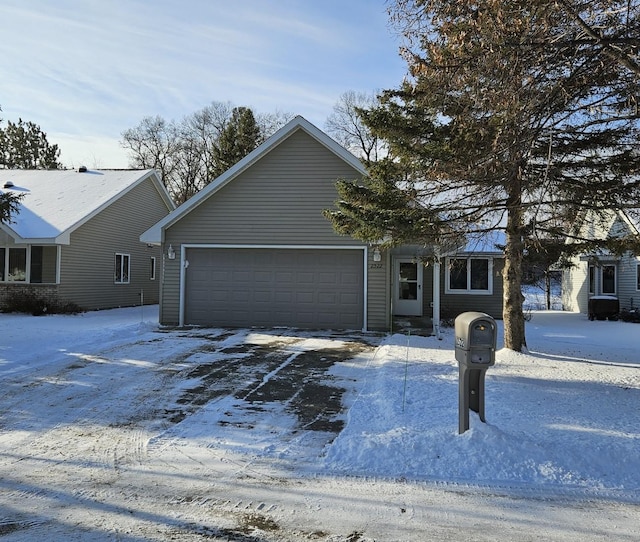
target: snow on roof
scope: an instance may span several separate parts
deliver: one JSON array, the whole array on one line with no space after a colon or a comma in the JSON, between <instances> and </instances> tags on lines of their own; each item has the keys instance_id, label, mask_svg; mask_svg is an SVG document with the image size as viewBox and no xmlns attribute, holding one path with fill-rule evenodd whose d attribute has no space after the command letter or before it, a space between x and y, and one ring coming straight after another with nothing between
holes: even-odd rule
<instances>
[{"instance_id":1,"label":"snow on roof","mask_svg":"<svg viewBox=\"0 0 640 542\"><path fill-rule=\"evenodd\" d=\"M462 252L471 253L480 253L484 254L489 253L503 253L503 248L506 243L506 235L504 231L500 230L493 230L485 232L467 234L467 244L462 250Z\"/></svg>"},{"instance_id":2,"label":"snow on roof","mask_svg":"<svg viewBox=\"0 0 640 542\"><path fill-rule=\"evenodd\" d=\"M101 210L117 197L136 183L150 174L154 170L82 170L0 170L0 191L16 194L25 194L19 205L19 212L12 216L12 222L1 227L17 241L34 240L56 242L68 242L68 234L94 214Z\"/></svg>"}]
</instances>

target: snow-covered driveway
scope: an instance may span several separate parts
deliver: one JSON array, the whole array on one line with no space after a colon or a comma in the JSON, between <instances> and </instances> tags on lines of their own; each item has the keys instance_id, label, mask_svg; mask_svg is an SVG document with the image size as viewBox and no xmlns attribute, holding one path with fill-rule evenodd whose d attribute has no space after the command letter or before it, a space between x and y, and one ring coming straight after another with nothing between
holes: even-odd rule
<instances>
[{"instance_id":1,"label":"snow-covered driveway","mask_svg":"<svg viewBox=\"0 0 640 542\"><path fill-rule=\"evenodd\" d=\"M451 391L455 392L455 367L446 343L422 338L414 347L407 338L269 330L161 330L155 323L158 309L146 307L68 316L33 317L0 314L3 332L0 347L0 540L115 540L133 542L148 540L221 540L251 542L311 540L329 542L453 540L632 540L640 537L640 513L633 471L640 463L632 455L610 485L566 493L561 484L571 475L604 480L607 468L578 464L574 473L553 464L554 450L537 465L539 451L526 452L528 440L510 444L520 436L500 426L480 424L463 436L455 435L455 412L448 431ZM540 487L527 483L476 483L444 471L398 479L398 472L412 473L436 462L436 454L469 453L469 463L482 461L472 450L501 450L512 471L520 456L509 458L507 447L522 455L522 473L547 471ZM638 366L626 361L619 367L605 367L607 378L591 375L626 414L639 395ZM517 385L518 400L532 400L512 378L526 369L526 355L495 370L506 386ZM609 431L621 451L637 449L638 432L632 421ZM547 368L562 383L562 367L555 359ZM464 460L457 456L458 465L444 461L441 468L465 469ZM415 432L419 426L433 443L430 450ZM355 460L352 474L375 473L375 477L350 476L348 464ZM499 389L499 382L488 380L488 390ZM572 360L568 374L575 375L577 366ZM562 388L551 382L549 391ZM589 393L590 382L580 384Z\"/></svg>"}]
</instances>

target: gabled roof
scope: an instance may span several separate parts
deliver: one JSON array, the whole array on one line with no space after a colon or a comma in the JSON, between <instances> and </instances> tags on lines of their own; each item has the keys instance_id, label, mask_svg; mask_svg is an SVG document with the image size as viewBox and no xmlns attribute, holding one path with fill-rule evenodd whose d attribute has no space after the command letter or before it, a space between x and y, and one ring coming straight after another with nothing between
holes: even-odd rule
<instances>
[{"instance_id":1,"label":"gabled roof","mask_svg":"<svg viewBox=\"0 0 640 542\"><path fill-rule=\"evenodd\" d=\"M603 240L612 236L629 235L640 235L640 222L638 213L638 209L629 208L624 210L620 209L616 210L612 209L605 212L600 211L599 214L592 210L588 209L581 212L576 221L575 231L577 235L594 240ZM610 230L616 221L624 228L615 233ZM566 243L570 244L574 242L574 238L567 238Z\"/></svg>"},{"instance_id":2,"label":"gabled roof","mask_svg":"<svg viewBox=\"0 0 640 542\"><path fill-rule=\"evenodd\" d=\"M629 228L631 234L638 235L640 234L640 217L638 214L638 209L628 209L620 211L621 216L622 220L626 223Z\"/></svg>"},{"instance_id":3,"label":"gabled roof","mask_svg":"<svg viewBox=\"0 0 640 542\"><path fill-rule=\"evenodd\" d=\"M12 217L12 222L8 224L0 224L0 228L17 243L66 244L70 243L70 234L84 223L142 182L150 177L170 210L176 208L155 170L106 170L102 171L88 170L0 170L0 191L25 195L19 205L19 212Z\"/></svg>"},{"instance_id":4,"label":"gabled roof","mask_svg":"<svg viewBox=\"0 0 640 542\"><path fill-rule=\"evenodd\" d=\"M245 157L164 218L140 236L141 242L159 244L163 239L163 231L194 209L239 175L257 162L267 154L297 131L302 130L351 166L364 176L367 172L360 160L318 128L299 115L298 115Z\"/></svg>"}]
</instances>

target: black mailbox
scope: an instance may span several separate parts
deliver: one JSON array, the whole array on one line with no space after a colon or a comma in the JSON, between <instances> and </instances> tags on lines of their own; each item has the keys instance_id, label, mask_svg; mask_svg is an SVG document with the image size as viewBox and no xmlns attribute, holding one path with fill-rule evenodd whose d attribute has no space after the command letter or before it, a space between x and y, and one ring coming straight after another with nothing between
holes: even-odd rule
<instances>
[{"instance_id":1,"label":"black mailbox","mask_svg":"<svg viewBox=\"0 0 640 542\"><path fill-rule=\"evenodd\" d=\"M495 358L497 327L494 319L485 313L477 312L466 312L459 315L455 320L455 356L457 361L470 367L479 366L490 366L495 364Z\"/></svg>"}]
</instances>

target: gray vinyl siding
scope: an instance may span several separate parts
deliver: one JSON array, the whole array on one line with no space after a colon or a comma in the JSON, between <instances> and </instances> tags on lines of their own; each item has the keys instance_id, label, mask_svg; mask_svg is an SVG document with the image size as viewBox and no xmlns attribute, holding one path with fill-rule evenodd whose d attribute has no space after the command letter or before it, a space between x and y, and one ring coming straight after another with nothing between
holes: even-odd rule
<instances>
[{"instance_id":1,"label":"gray vinyl siding","mask_svg":"<svg viewBox=\"0 0 640 542\"><path fill-rule=\"evenodd\" d=\"M390 301L391 297L390 288L390 280L391 258L387 253L383 253L380 262L373 262L373 251L369 251L368 260L368 300L367 313L368 329L376 331L386 331L390 329Z\"/></svg>"},{"instance_id":2,"label":"gray vinyl siding","mask_svg":"<svg viewBox=\"0 0 640 542\"><path fill-rule=\"evenodd\" d=\"M423 266L423 276L422 299L422 312L423 316L433 318L433 307L432 305L434 296L433 295L433 265Z\"/></svg>"},{"instance_id":3,"label":"gray vinyl siding","mask_svg":"<svg viewBox=\"0 0 640 542\"><path fill-rule=\"evenodd\" d=\"M218 191L167 230L165 243L179 243L276 244L319 245L323 244L344 245L361 244L346 236L340 236L335 233L330 222L322 216L322 210L333 207L338 196L335 187L336 180L340 178L354 179L360 177L359 173L334 154L319 144L302 130L298 130L251 167Z\"/></svg>"},{"instance_id":4,"label":"gray vinyl siding","mask_svg":"<svg viewBox=\"0 0 640 542\"><path fill-rule=\"evenodd\" d=\"M297 130L255 163L209 197L174 224L166 229L164 244L165 253L170 243L176 252L176 260L165 260L165 271L162 293L161 323L170 325L179 323L180 248L184 244L273 245L324 246L362 246L361 242L335 233L330 222L322 216L322 210L333 207L338 196L334 185L339 178L358 179L361 174L302 130ZM369 296L368 305L384 305L385 299L376 299L376 295L384 295L379 275L374 273L373 299Z\"/></svg>"},{"instance_id":5,"label":"gray vinyl siding","mask_svg":"<svg viewBox=\"0 0 640 542\"><path fill-rule=\"evenodd\" d=\"M159 322L165 325L179 325L180 293L180 263L179 246L173 245L176 251L176 257L173 261L167 258L165 250L162 256L162 279L160 291L162 298L160 305ZM165 249L169 246L167 243Z\"/></svg>"},{"instance_id":6,"label":"gray vinyl siding","mask_svg":"<svg viewBox=\"0 0 640 542\"><path fill-rule=\"evenodd\" d=\"M628 254L623 257L619 263L617 271L618 283L618 296L621 309L628 309L640 306L640 292L638 289L637 277L638 267L640 264L640 258Z\"/></svg>"},{"instance_id":7,"label":"gray vinyl siding","mask_svg":"<svg viewBox=\"0 0 640 542\"><path fill-rule=\"evenodd\" d=\"M71 234L71 243L61 247L61 273L59 291L60 299L73 302L85 309L100 309L139 305L143 294L145 304L156 304L159 300L160 279L150 280L150 258L155 256L158 267L161 261L161 251L159 247L150 247L140 242L139 237L141 233L168 214L169 209L151 179L147 178ZM114 284L115 253L130 255L130 284Z\"/></svg>"}]
</instances>

